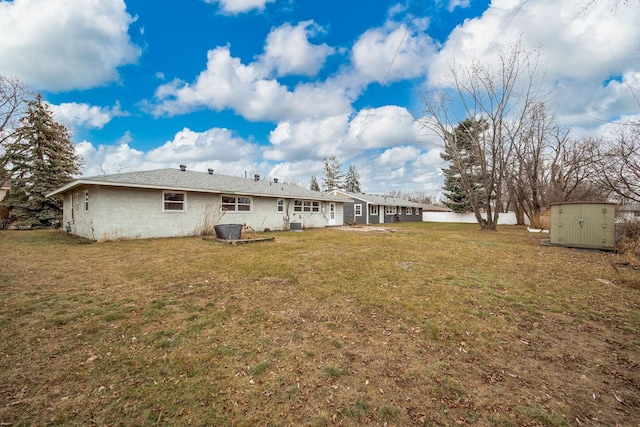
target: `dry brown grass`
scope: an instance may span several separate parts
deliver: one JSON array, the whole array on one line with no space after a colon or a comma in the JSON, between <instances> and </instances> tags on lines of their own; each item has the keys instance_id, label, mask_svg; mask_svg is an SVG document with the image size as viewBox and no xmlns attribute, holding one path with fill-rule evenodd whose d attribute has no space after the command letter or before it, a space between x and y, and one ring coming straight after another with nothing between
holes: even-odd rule
<instances>
[{"instance_id":1,"label":"dry brown grass","mask_svg":"<svg viewBox=\"0 0 640 427\"><path fill-rule=\"evenodd\" d=\"M267 233L273 242L230 246L199 238L140 240L87 244L55 231L0 231L0 423L7 425L391 425L499 425L503 426L640 425L640 292L636 270L614 267L617 254L540 246L540 237L518 227L502 227L498 233L481 232L473 225L398 224L393 232L361 233L330 229L288 233Z\"/></svg>"}]
</instances>

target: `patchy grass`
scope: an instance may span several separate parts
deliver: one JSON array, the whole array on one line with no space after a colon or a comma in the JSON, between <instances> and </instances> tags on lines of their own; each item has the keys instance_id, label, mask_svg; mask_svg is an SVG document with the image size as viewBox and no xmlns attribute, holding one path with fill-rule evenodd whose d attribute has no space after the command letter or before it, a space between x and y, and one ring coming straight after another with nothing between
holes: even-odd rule
<instances>
[{"instance_id":1,"label":"patchy grass","mask_svg":"<svg viewBox=\"0 0 640 427\"><path fill-rule=\"evenodd\" d=\"M0 422L4 425L385 425L500 425L505 426L640 425L640 289L636 270L619 265L617 254L540 246L540 238L519 227L503 227L496 233L478 231L476 225L394 224L394 232L358 232L333 229L307 230L301 233L264 233L276 240L256 245L221 245L201 238L134 240L88 244L57 231L0 231Z\"/></svg>"}]
</instances>

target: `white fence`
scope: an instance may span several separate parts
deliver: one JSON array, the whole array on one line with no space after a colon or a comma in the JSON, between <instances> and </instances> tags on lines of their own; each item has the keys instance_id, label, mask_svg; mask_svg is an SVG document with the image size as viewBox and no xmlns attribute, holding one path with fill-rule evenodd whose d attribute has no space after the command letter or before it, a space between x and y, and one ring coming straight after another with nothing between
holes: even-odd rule
<instances>
[{"instance_id":1,"label":"white fence","mask_svg":"<svg viewBox=\"0 0 640 427\"><path fill-rule=\"evenodd\" d=\"M422 212L422 222L433 222L456 223L476 223L477 221L474 213L465 213L463 214L451 212ZM506 212L504 213L499 213L498 224L501 225L517 225L516 216L514 212ZM528 218L525 217L525 224L529 224ZM486 218L486 214L482 213L483 218Z\"/></svg>"}]
</instances>

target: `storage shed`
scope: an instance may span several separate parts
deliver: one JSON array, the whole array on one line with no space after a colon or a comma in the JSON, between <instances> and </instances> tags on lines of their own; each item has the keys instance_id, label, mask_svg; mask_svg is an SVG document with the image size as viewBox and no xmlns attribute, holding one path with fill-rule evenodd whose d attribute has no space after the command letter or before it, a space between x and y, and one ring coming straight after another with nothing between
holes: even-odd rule
<instances>
[{"instance_id":1,"label":"storage shed","mask_svg":"<svg viewBox=\"0 0 640 427\"><path fill-rule=\"evenodd\" d=\"M615 204L608 203L572 202L551 205L550 218L550 244L572 247L600 249L613 249L615 245Z\"/></svg>"}]
</instances>

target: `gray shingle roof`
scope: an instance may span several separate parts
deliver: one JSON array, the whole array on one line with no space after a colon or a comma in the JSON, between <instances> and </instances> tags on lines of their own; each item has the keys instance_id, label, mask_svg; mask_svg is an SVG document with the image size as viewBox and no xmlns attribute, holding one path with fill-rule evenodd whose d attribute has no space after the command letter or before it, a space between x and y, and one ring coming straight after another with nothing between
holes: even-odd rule
<instances>
[{"instance_id":1,"label":"gray shingle roof","mask_svg":"<svg viewBox=\"0 0 640 427\"><path fill-rule=\"evenodd\" d=\"M121 187L203 192L257 196L277 197L327 201L344 202L344 198L321 192L315 191L291 184L260 180L256 180L247 178L193 171L182 171L178 169L160 169L156 170L144 171L80 178L48 194L49 197L63 193L73 188L83 185L99 185Z\"/></svg>"},{"instance_id":2,"label":"gray shingle roof","mask_svg":"<svg viewBox=\"0 0 640 427\"><path fill-rule=\"evenodd\" d=\"M393 206L406 207L421 208L425 205L418 203L399 198L396 198L388 196L375 195L360 193L352 193L339 190L336 192L351 198L357 199L371 204L383 206Z\"/></svg>"}]
</instances>

